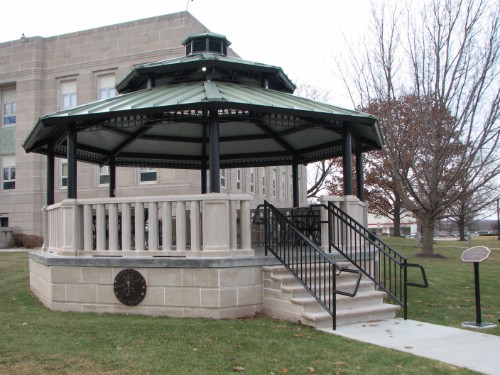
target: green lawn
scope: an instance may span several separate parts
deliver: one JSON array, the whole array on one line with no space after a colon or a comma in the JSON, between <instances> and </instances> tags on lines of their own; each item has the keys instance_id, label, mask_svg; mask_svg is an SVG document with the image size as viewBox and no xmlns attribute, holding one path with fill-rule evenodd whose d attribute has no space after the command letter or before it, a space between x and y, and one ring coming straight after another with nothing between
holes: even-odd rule
<instances>
[{"instance_id":1,"label":"green lawn","mask_svg":"<svg viewBox=\"0 0 500 375\"><path fill-rule=\"evenodd\" d=\"M446 258L425 258L414 256L419 252L415 239L387 238L386 242L408 257L410 263L419 263L425 267L429 283L429 288L424 289L409 287L409 319L417 320L460 328L462 322L470 321L475 322L476 318L475 306L474 275L474 264L461 262L461 256L464 250L468 248L468 243L455 240L435 240L434 252ZM494 237L474 237L471 246L485 246L491 249L490 257L479 265L482 321L496 323L500 317L500 241ZM497 327L480 331L484 333L500 335L500 324ZM413 279L417 280L418 275L417 271L413 271Z\"/></svg>"},{"instance_id":2,"label":"green lawn","mask_svg":"<svg viewBox=\"0 0 500 375\"><path fill-rule=\"evenodd\" d=\"M62 313L47 311L29 291L28 270L28 258L26 253L0 253L0 374L228 374L232 373L261 374L467 374L472 372L441 363L378 347L349 340L302 326L261 317L229 321L224 320L156 318L139 316ZM430 289L410 289L410 319L455 326L466 320L474 320L474 297L472 264L463 264L459 260L462 250L455 242L437 245L437 251L447 259L433 259L411 258L425 265L430 283ZM481 265L481 282L484 319L492 322L500 312L499 293L493 293L499 285L500 252L497 248L489 259ZM414 240L390 239L391 243L408 256L419 252L413 246ZM487 333L500 334L496 329Z\"/></svg>"}]
</instances>

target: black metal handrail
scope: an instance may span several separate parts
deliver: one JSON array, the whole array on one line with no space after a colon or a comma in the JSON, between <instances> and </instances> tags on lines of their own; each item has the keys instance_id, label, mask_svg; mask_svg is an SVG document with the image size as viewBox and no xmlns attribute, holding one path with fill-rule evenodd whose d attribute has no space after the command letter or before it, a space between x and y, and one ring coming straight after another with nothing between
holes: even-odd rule
<instances>
[{"instance_id":1,"label":"black metal handrail","mask_svg":"<svg viewBox=\"0 0 500 375\"><path fill-rule=\"evenodd\" d=\"M408 300L407 286L412 286L426 288L428 284L425 270L421 265L408 263L407 258L399 253L331 202L327 205L314 205L328 210L329 250L334 249L344 256L364 274L389 295L391 299L403 308L404 319L407 320ZM420 269L423 283L408 282L408 270L411 267Z\"/></svg>"},{"instance_id":2,"label":"black metal handrail","mask_svg":"<svg viewBox=\"0 0 500 375\"><path fill-rule=\"evenodd\" d=\"M323 251L315 242L293 223L286 215L266 201L263 205L258 206L253 218L253 223L265 225L265 253L271 252L291 273L304 287L325 309L332 317L333 330L336 330L336 295L339 294L352 297L356 295L362 275L359 270L341 268L333 260L330 255ZM341 272L357 273L358 277L353 291L349 292L337 290L336 285L336 278Z\"/></svg>"}]
</instances>

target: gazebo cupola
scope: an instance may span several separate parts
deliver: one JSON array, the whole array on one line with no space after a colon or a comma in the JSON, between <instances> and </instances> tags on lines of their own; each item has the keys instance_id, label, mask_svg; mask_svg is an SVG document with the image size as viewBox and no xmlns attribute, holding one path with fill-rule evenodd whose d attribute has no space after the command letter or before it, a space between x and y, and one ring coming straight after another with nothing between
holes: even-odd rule
<instances>
[{"instance_id":1,"label":"gazebo cupola","mask_svg":"<svg viewBox=\"0 0 500 375\"><path fill-rule=\"evenodd\" d=\"M228 56L228 47L232 44L224 35L213 33L203 33L189 36L182 43L185 47L186 55L182 57L139 65L135 66L132 70L116 87L117 91L122 94L159 86L208 81L213 82L224 82L232 85L237 84L279 91L284 93L291 94L295 91L296 87L280 67L255 62L242 59L236 56Z\"/></svg>"},{"instance_id":2,"label":"gazebo cupola","mask_svg":"<svg viewBox=\"0 0 500 375\"><path fill-rule=\"evenodd\" d=\"M186 56L192 55L192 54L208 52L222 55L227 57L227 50L231 43L224 35L212 33L203 33L201 34L192 35L185 39L182 44L185 46Z\"/></svg>"}]
</instances>

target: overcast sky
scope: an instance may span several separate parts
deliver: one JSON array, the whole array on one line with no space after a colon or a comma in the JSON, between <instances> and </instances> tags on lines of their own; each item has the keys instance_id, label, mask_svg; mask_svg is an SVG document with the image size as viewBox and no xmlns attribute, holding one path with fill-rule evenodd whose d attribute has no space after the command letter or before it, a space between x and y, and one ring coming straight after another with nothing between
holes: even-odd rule
<instances>
[{"instance_id":1,"label":"overcast sky","mask_svg":"<svg viewBox=\"0 0 500 375\"><path fill-rule=\"evenodd\" d=\"M282 67L287 75L295 82L308 84L331 92L330 102L339 106L353 107L345 94L345 90L330 69L331 51L342 47L344 35L351 39L357 36L363 24L363 14L369 10L369 0L351 0L345 1L323 0L142 0L135 1L111 0L88 0L77 2L58 0L24 0L22 1L8 1L2 5L2 20L0 24L0 43L20 38L23 33L27 36L40 36L47 37L155 16L187 10L211 31L225 35L232 43L233 49L243 58L254 61Z\"/></svg>"}]
</instances>

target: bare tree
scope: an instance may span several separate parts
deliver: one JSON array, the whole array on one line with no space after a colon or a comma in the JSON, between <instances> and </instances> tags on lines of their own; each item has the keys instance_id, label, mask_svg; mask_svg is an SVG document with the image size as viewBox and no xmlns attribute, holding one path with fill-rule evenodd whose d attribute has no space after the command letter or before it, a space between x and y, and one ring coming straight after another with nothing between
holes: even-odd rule
<instances>
[{"instance_id":1,"label":"bare tree","mask_svg":"<svg viewBox=\"0 0 500 375\"><path fill-rule=\"evenodd\" d=\"M500 8L494 0L426 0L403 5L398 1L387 0L382 4L378 1L372 5L371 20L371 33L365 36L363 45L349 46L348 59L336 57L337 70L350 90L352 100L358 107L367 108L376 100L387 106L387 117L382 124L387 146L384 151L390 163L389 167L404 206L416 215L422 223L422 255L433 255L433 234L435 223L454 203L492 182L500 173L500 126L499 122L500 102L500 33ZM413 121L409 121L404 132L394 131L400 125L394 111L400 98L413 97L412 111ZM402 134L408 138L402 143Z\"/></svg>"},{"instance_id":2,"label":"bare tree","mask_svg":"<svg viewBox=\"0 0 500 375\"><path fill-rule=\"evenodd\" d=\"M475 222L492 214L492 206L499 196L499 187L491 183L485 185L469 194L464 194L451 205L446 211L443 217L447 218L457 225L459 234L459 240L465 241L467 227L471 227Z\"/></svg>"},{"instance_id":3,"label":"bare tree","mask_svg":"<svg viewBox=\"0 0 500 375\"><path fill-rule=\"evenodd\" d=\"M330 178L332 173L334 169L335 159L331 159L314 163L310 166L308 166L308 182L307 197L310 199L317 198L324 193L328 179Z\"/></svg>"},{"instance_id":4,"label":"bare tree","mask_svg":"<svg viewBox=\"0 0 500 375\"><path fill-rule=\"evenodd\" d=\"M319 162L313 163L309 166L307 175L308 181L307 197L310 199L318 198L325 190L325 184L332 172L334 160L324 160ZM294 94L300 96L325 103L329 101L329 92L320 89L311 85L303 83L298 84Z\"/></svg>"},{"instance_id":5,"label":"bare tree","mask_svg":"<svg viewBox=\"0 0 500 375\"><path fill-rule=\"evenodd\" d=\"M303 97L320 102L327 103L329 100L330 92L326 91L305 83L297 83L296 85L297 87L294 93L295 95Z\"/></svg>"}]
</instances>

